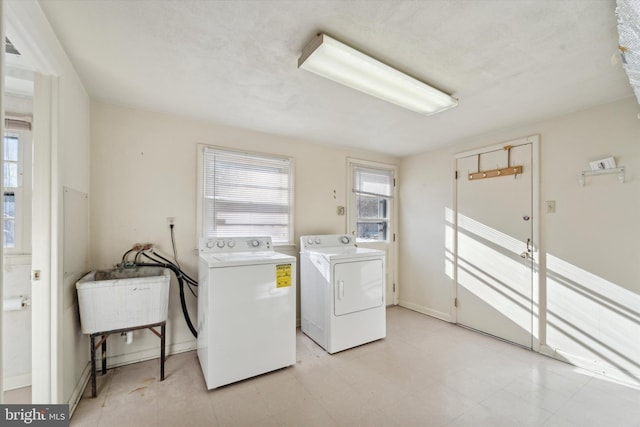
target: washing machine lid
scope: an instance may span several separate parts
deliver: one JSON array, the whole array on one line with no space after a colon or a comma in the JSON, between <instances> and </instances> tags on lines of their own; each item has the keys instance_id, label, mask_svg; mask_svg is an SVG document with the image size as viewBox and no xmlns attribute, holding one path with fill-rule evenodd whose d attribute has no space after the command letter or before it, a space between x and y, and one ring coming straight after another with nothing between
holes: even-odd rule
<instances>
[{"instance_id":1,"label":"washing machine lid","mask_svg":"<svg viewBox=\"0 0 640 427\"><path fill-rule=\"evenodd\" d=\"M200 257L208 264L209 268L215 268L267 264L290 264L296 262L296 258L292 256L272 251L258 251L254 252L235 252L213 253L201 253Z\"/></svg>"}]
</instances>

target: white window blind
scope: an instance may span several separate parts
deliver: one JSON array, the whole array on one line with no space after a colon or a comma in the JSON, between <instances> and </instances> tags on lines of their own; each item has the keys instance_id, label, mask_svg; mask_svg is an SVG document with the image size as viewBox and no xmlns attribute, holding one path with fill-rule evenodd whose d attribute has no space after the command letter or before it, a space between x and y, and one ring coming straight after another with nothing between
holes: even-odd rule
<instances>
[{"instance_id":1,"label":"white window blind","mask_svg":"<svg viewBox=\"0 0 640 427\"><path fill-rule=\"evenodd\" d=\"M391 199L393 194L393 170L381 170L355 166L353 170L353 191L355 199L355 213L356 237L358 241L388 241Z\"/></svg>"},{"instance_id":2,"label":"white window blind","mask_svg":"<svg viewBox=\"0 0 640 427\"><path fill-rule=\"evenodd\" d=\"M358 194L391 198L393 193L393 171L387 170L381 170L358 167L354 167L354 186L353 191Z\"/></svg>"},{"instance_id":3,"label":"white window blind","mask_svg":"<svg viewBox=\"0 0 640 427\"><path fill-rule=\"evenodd\" d=\"M291 244L292 202L292 172L291 159L243 153L210 148L204 148L204 209L203 229L204 237L232 237L271 236L273 243Z\"/></svg>"}]
</instances>

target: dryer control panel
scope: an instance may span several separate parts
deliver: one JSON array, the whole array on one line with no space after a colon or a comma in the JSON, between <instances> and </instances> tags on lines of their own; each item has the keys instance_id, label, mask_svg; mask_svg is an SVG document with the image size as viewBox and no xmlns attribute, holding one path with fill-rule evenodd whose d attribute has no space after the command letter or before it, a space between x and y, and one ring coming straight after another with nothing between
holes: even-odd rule
<instances>
[{"instance_id":1,"label":"dryer control panel","mask_svg":"<svg viewBox=\"0 0 640 427\"><path fill-rule=\"evenodd\" d=\"M270 236L261 236L259 237L239 237L201 238L199 245L199 253L240 252L272 251L272 241Z\"/></svg>"},{"instance_id":2,"label":"dryer control panel","mask_svg":"<svg viewBox=\"0 0 640 427\"><path fill-rule=\"evenodd\" d=\"M300 236L300 244L301 250L311 250L320 248L337 247L356 247L353 237L343 234L339 234L337 235L318 235Z\"/></svg>"}]
</instances>

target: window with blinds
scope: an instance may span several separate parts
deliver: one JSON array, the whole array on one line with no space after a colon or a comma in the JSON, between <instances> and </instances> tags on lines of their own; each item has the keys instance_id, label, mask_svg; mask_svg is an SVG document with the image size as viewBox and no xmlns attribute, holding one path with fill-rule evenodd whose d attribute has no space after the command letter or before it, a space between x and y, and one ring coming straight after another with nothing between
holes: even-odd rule
<instances>
[{"instance_id":1,"label":"window with blinds","mask_svg":"<svg viewBox=\"0 0 640 427\"><path fill-rule=\"evenodd\" d=\"M231 151L205 147L203 158L204 162L203 169L204 177L203 233L204 237L235 237L270 236L275 244L292 244L292 159Z\"/></svg>"},{"instance_id":2,"label":"window with blinds","mask_svg":"<svg viewBox=\"0 0 640 427\"><path fill-rule=\"evenodd\" d=\"M352 170L353 176L353 191L355 199L355 210L356 240L361 241L387 241L388 237L391 211L391 200L393 193L393 171L367 168L358 166L354 166Z\"/></svg>"}]
</instances>

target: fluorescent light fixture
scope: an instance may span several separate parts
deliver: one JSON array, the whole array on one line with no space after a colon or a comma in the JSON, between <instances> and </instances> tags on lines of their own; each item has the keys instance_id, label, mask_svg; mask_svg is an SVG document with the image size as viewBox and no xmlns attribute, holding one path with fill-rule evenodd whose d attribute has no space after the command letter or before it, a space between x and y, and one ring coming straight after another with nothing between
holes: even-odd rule
<instances>
[{"instance_id":1,"label":"fluorescent light fixture","mask_svg":"<svg viewBox=\"0 0 640 427\"><path fill-rule=\"evenodd\" d=\"M397 105L419 113L429 115L449 109L458 105L457 99L354 49L347 45L324 34L320 33L304 48L298 62L298 67L339 83Z\"/></svg>"}]
</instances>

